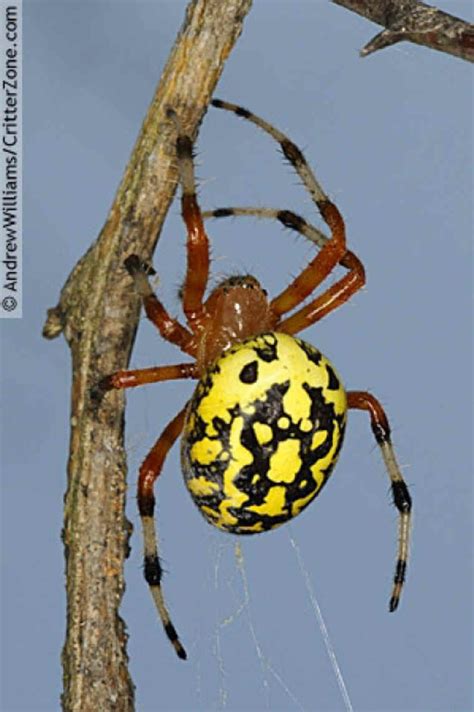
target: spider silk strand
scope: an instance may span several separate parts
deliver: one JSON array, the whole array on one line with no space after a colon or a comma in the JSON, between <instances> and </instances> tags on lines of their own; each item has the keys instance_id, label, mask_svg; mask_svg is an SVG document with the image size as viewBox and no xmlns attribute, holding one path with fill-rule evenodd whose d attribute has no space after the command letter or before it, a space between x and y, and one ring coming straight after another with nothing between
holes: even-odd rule
<instances>
[{"instance_id":1,"label":"spider silk strand","mask_svg":"<svg viewBox=\"0 0 474 712\"><path fill-rule=\"evenodd\" d=\"M306 567L304 563L300 549L298 545L291 534L289 534L290 542L295 552L298 564L305 583L306 588L317 620L329 660L333 669L340 692L347 712L353 712L353 707L347 689L329 634Z\"/></svg>"}]
</instances>

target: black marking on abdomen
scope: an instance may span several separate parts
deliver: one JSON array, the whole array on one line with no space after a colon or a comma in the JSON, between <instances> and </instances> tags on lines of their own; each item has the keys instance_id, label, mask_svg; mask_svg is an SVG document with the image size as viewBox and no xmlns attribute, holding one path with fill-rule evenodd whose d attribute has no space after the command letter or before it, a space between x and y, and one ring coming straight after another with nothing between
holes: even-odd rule
<instances>
[{"instance_id":1,"label":"black marking on abdomen","mask_svg":"<svg viewBox=\"0 0 474 712\"><path fill-rule=\"evenodd\" d=\"M259 345L253 345L252 343L252 348L260 359L266 363L270 363L278 359L277 344L277 340L273 334L263 334L259 339ZM262 346L260 346L260 342L264 342Z\"/></svg>"},{"instance_id":2,"label":"black marking on abdomen","mask_svg":"<svg viewBox=\"0 0 474 712\"><path fill-rule=\"evenodd\" d=\"M331 390L340 390L341 385L332 367L328 363L326 366L326 370L328 374L328 383L327 387Z\"/></svg>"},{"instance_id":3,"label":"black marking on abdomen","mask_svg":"<svg viewBox=\"0 0 474 712\"><path fill-rule=\"evenodd\" d=\"M258 378L258 361L255 360L243 367L239 374L239 378L242 383L248 384L252 384L256 382Z\"/></svg>"}]
</instances>

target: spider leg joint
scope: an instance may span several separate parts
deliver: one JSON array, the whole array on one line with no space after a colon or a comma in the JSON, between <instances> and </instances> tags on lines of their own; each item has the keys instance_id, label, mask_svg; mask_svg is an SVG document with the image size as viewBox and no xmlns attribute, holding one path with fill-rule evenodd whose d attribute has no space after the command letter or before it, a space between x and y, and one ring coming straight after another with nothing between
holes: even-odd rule
<instances>
[{"instance_id":1,"label":"spider leg joint","mask_svg":"<svg viewBox=\"0 0 474 712\"><path fill-rule=\"evenodd\" d=\"M138 273L143 273L149 276L155 275L157 273L152 266L135 254L130 254L124 261L124 267L132 277Z\"/></svg>"}]
</instances>

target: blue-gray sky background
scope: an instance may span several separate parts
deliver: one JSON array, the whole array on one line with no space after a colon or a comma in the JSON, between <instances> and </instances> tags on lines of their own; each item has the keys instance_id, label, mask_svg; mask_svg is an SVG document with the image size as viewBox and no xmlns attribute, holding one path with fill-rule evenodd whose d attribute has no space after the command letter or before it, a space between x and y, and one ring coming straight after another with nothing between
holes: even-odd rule
<instances>
[{"instance_id":1,"label":"blue-gray sky background","mask_svg":"<svg viewBox=\"0 0 474 712\"><path fill-rule=\"evenodd\" d=\"M414 500L414 529L408 578L399 612L390 615L387 608L395 557L397 516L390 500L388 481L365 414L351 413L345 446L335 473L319 499L289 528L241 541L251 602L238 614L244 595L234 553L235 538L211 530L183 489L177 447L169 457L159 487L158 517L166 575L164 591L190 658L185 665L175 657L162 632L142 576L140 534L135 495L138 466L157 435L189 395L192 384L159 384L128 395L127 428L130 475L127 513L135 527L126 573L127 588L122 610L130 635L129 652L138 710L343 710L343 704L289 537L296 539L328 627L355 710L463 712L472 709L472 347L471 343L472 137L472 66L455 58L403 43L361 61L357 52L379 29L362 18L322 0L259 1L246 20L243 34L226 66L216 96L245 105L288 133L304 150L319 179L345 215L349 246L365 261L368 287L348 304L303 335L333 360L348 389L370 389L384 404L391 420L395 446ZM24 318L2 323L3 566L2 571L2 712L59 710L60 653L64 637L65 606L61 530L68 437L70 361L65 341L47 342L40 337L46 309L54 305L66 276L100 230L184 13L185 1L53 2L24 3ZM229 114L210 110L202 125L198 146L201 203L206 207L255 204L293 209L320 224L307 195L268 137ZM277 225L242 219L210 224L215 274L250 270L275 294L305 264L314 249ZM180 311L176 292L183 276L185 236L177 202L173 203L156 254L161 296L173 312ZM163 342L143 318L132 358L133 367L181 361L180 351ZM472 21L472 4L463 0L445 0L437 5Z\"/></svg>"}]
</instances>

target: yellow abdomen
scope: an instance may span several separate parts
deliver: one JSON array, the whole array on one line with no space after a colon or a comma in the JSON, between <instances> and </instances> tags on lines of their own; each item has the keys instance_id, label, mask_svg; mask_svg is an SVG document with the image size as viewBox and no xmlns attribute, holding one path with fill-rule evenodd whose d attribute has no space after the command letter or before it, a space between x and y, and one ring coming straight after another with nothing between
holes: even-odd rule
<instances>
[{"instance_id":1,"label":"yellow abdomen","mask_svg":"<svg viewBox=\"0 0 474 712\"><path fill-rule=\"evenodd\" d=\"M277 527L298 514L313 500L327 480L336 462L343 439L347 408L345 391L332 365L317 349L301 340L285 334L271 332L250 338L226 351L206 372L199 382L190 403L183 432L181 452L184 478L193 499L206 519L216 527L238 534L251 534Z\"/></svg>"}]
</instances>

